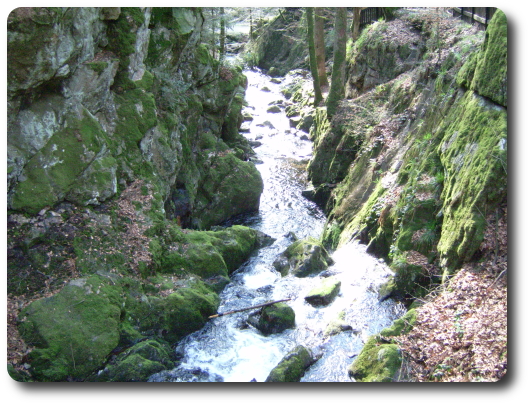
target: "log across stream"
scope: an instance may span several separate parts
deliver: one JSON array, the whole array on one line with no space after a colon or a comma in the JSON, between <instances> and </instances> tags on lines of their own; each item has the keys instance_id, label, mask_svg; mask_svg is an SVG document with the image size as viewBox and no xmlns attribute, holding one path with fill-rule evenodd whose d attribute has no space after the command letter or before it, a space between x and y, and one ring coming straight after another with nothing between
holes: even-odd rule
<instances>
[{"instance_id":1,"label":"log across stream","mask_svg":"<svg viewBox=\"0 0 530 405\"><path fill-rule=\"evenodd\" d=\"M217 313L230 315L212 317L202 329L184 338L176 348L181 363L176 369L152 375L149 381L188 381L263 382L272 370L289 351L301 344L320 354L320 359L305 372L302 382L350 382L347 369L369 336L388 326L396 319L404 314L404 306L391 300L378 302L377 288L392 274L386 265L365 252L366 247L353 240L333 253L334 264L326 271L341 281L341 291L330 305L315 308L304 300L306 294L322 280L321 276L301 278L290 276L282 277L273 267L273 260L292 243L293 234L300 238L312 237L319 238L325 222L325 216L315 204L302 197L302 190L307 187L304 167L311 155L311 142L302 138L300 133L289 127L289 122L284 113L267 113L268 104L284 100L280 90L283 83L272 83L269 77L258 71L245 71L250 83L246 93L247 111L254 116L245 135L251 140L262 144L255 148L257 155L257 166L263 178L265 186L258 213L237 219L237 223L255 228L277 239L272 245L262 248L246 263L232 275L231 280L220 295L221 303ZM295 310L296 327L266 337L247 323L250 311L239 311L245 308L258 307L271 301L284 301ZM344 327L342 332L331 336L325 333L328 325L339 318ZM262 91L265 86L271 91Z\"/></svg>"}]
</instances>

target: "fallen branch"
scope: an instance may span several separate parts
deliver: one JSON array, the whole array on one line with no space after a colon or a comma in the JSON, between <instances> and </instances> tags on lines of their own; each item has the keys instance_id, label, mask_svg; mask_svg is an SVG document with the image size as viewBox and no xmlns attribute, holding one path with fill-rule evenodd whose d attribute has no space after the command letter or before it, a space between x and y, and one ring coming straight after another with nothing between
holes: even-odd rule
<instances>
[{"instance_id":1,"label":"fallen branch","mask_svg":"<svg viewBox=\"0 0 530 405\"><path fill-rule=\"evenodd\" d=\"M287 298L289 299L285 299L269 302L267 303L254 306L236 310L234 310L209 316L209 319L218 317L244 311L269 306L274 304L291 300L291 298Z\"/></svg>"}]
</instances>

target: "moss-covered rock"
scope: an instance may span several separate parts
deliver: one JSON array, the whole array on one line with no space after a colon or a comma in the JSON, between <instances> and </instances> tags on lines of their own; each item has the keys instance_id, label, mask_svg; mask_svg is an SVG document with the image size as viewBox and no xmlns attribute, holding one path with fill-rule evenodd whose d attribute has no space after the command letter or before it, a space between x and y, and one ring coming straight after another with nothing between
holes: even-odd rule
<instances>
[{"instance_id":1,"label":"moss-covered rock","mask_svg":"<svg viewBox=\"0 0 530 405\"><path fill-rule=\"evenodd\" d=\"M341 282L335 278L331 277L322 280L320 284L311 290L305 298L307 302L314 306L321 306L330 304L339 293L340 289Z\"/></svg>"},{"instance_id":2,"label":"moss-covered rock","mask_svg":"<svg viewBox=\"0 0 530 405\"><path fill-rule=\"evenodd\" d=\"M299 382L305 373L306 369L315 361L310 351L303 346L298 346L287 354L280 362L270 373L265 382Z\"/></svg>"},{"instance_id":3,"label":"moss-covered rock","mask_svg":"<svg viewBox=\"0 0 530 405\"><path fill-rule=\"evenodd\" d=\"M478 248L483 239L486 217L500 202L507 194L507 114L506 110L469 91L455 107L450 117L444 122L442 142L439 147L440 156L445 172L444 188L442 194L444 214L440 240L437 247L440 254L441 264L450 272L465 261L469 260Z\"/></svg>"},{"instance_id":4,"label":"moss-covered rock","mask_svg":"<svg viewBox=\"0 0 530 405\"><path fill-rule=\"evenodd\" d=\"M389 382L393 381L401 366L402 356L399 347L394 344L382 344L372 335L368 340L357 358L348 369L349 375L359 382Z\"/></svg>"},{"instance_id":5,"label":"moss-covered rock","mask_svg":"<svg viewBox=\"0 0 530 405\"><path fill-rule=\"evenodd\" d=\"M311 238L294 241L282 254L276 258L273 264L276 269L284 276L291 274L298 277L305 277L323 270L333 263L331 258L326 250L320 242Z\"/></svg>"},{"instance_id":6,"label":"moss-covered rock","mask_svg":"<svg viewBox=\"0 0 530 405\"><path fill-rule=\"evenodd\" d=\"M90 381L105 382L139 382L146 381L153 374L173 367L175 355L173 350L167 343L151 339L138 343L125 351L119 354L113 362L97 373Z\"/></svg>"},{"instance_id":7,"label":"moss-covered rock","mask_svg":"<svg viewBox=\"0 0 530 405\"><path fill-rule=\"evenodd\" d=\"M338 314L336 318L331 321L327 326L324 332L324 336L327 337L335 335L347 330L353 330L352 326L345 322L346 312L343 310Z\"/></svg>"},{"instance_id":8,"label":"moss-covered rock","mask_svg":"<svg viewBox=\"0 0 530 405\"><path fill-rule=\"evenodd\" d=\"M498 8L488 25L485 40L479 53L476 57L476 67L470 89L474 90L479 94L490 99L499 104L506 107L508 100L508 86L507 77L508 69L507 65L508 61L508 46L507 41L508 34L507 19L504 13Z\"/></svg>"},{"instance_id":9,"label":"moss-covered rock","mask_svg":"<svg viewBox=\"0 0 530 405\"><path fill-rule=\"evenodd\" d=\"M260 173L252 163L240 160L232 153L212 156L209 161L210 170L198 189L194 214L191 222L197 229L206 229L211 226L216 225L233 216L259 210L260 196L263 190L263 183Z\"/></svg>"},{"instance_id":10,"label":"moss-covered rock","mask_svg":"<svg viewBox=\"0 0 530 405\"><path fill-rule=\"evenodd\" d=\"M206 279L218 276L226 277L242 265L250 256L266 239L264 234L251 228L237 225L214 231L200 231L188 230L184 233L177 226L170 226L164 234L150 241L150 251L152 255L155 268L157 272L172 274L192 273Z\"/></svg>"},{"instance_id":11,"label":"moss-covered rock","mask_svg":"<svg viewBox=\"0 0 530 405\"><path fill-rule=\"evenodd\" d=\"M58 293L48 298L44 298L33 302L19 314L19 331L27 343L32 345L36 348L28 355L32 374L42 381L64 381L68 378L82 378L97 368L117 345L119 341L119 324L122 305L121 288L113 284L106 278L95 276L89 278L73 280Z\"/></svg>"},{"instance_id":12,"label":"moss-covered rock","mask_svg":"<svg viewBox=\"0 0 530 405\"><path fill-rule=\"evenodd\" d=\"M385 382L396 381L399 377L399 373L402 362L402 355L398 345L392 343L392 337L408 333L413 327L416 321L416 310L411 308L404 316L393 322L391 326L384 329L378 334L371 336L365 344L360 354L348 369L349 375L359 382Z\"/></svg>"},{"instance_id":13,"label":"moss-covered rock","mask_svg":"<svg viewBox=\"0 0 530 405\"><path fill-rule=\"evenodd\" d=\"M384 329L379 332L379 338L384 339L388 339L395 336L403 335L409 333L416 323L417 313L417 309L410 309L405 315L393 322L391 326Z\"/></svg>"},{"instance_id":14,"label":"moss-covered rock","mask_svg":"<svg viewBox=\"0 0 530 405\"><path fill-rule=\"evenodd\" d=\"M129 322L135 325L141 333L147 336L160 336L170 344L174 344L187 335L203 327L209 316L216 313L220 297L200 280L191 280L186 287L180 288L166 297L151 296L137 302L136 307L130 309L127 315Z\"/></svg>"},{"instance_id":15,"label":"moss-covered rock","mask_svg":"<svg viewBox=\"0 0 530 405\"><path fill-rule=\"evenodd\" d=\"M104 131L95 118L86 110L82 108L77 111L73 111L66 119L67 123L63 128L54 133L47 142L25 165L21 179L13 194L11 205L13 209L25 211L32 214L39 212L43 207L53 205L64 198L71 189L76 188L78 179L83 173L95 161L97 156L106 148ZM97 192L98 184L102 195L109 186L112 190L112 175L110 175L107 182L103 181L93 185ZM84 198L87 194L79 191L76 195ZM105 165L112 167L112 161L107 161ZM80 198L80 202L85 203L86 199ZM102 164L101 160L94 164Z\"/></svg>"},{"instance_id":16,"label":"moss-covered rock","mask_svg":"<svg viewBox=\"0 0 530 405\"><path fill-rule=\"evenodd\" d=\"M263 308L260 314L259 320L256 326L263 334L268 335L282 332L287 329L295 327L295 312L291 307L284 303L278 303Z\"/></svg>"},{"instance_id":17,"label":"moss-covered rock","mask_svg":"<svg viewBox=\"0 0 530 405\"><path fill-rule=\"evenodd\" d=\"M433 281L427 271L421 265L410 263L405 253L401 253L398 257L394 257L390 267L394 272L393 276L379 287L378 292L379 301L382 301L391 298L402 300L414 298L420 298L424 296L428 293L428 288Z\"/></svg>"}]
</instances>

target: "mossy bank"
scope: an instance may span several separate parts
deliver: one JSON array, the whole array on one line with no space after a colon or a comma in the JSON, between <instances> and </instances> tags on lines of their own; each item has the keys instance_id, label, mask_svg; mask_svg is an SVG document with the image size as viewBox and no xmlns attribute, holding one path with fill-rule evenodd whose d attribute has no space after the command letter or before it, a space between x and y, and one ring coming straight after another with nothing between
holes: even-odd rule
<instances>
[{"instance_id":1,"label":"mossy bank","mask_svg":"<svg viewBox=\"0 0 530 405\"><path fill-rule=\"evenodd\" d=\"M220 63L201 39L205 18L200 8L86 8L16 8L8 17L8 120L7 189L8 225L8 293L12 309L10 331L14 340L22 338L26 345L24 358L12 360L13 378L21 380L52 381L144 381L151 374L174 366L173 346L186 335L202 327L208 316L217 312L218 296L231 275L267 237L246 227L214 228L235 215L258 210L263 184L259 171L249 160L253 152L245 138L239 134L247 80L240 67Z\"/></svg>"},{"instance_id":2,"label":"mossy bank","mask_svg":"<svg viewBox=\"0 0 530 405\"><path fill-rule=\"evenodd\" d=\"M507 203L507 20L501 10L496 11L485 33L462 22L443 23L432 10L415 12L402 10L399 19L388 22L377 22L367 27L351 49L347 68L346 99L341 102L336 113L330 121L323 108L317 108L311 135L315 143L315 152L308 166L308 172L328 218L322 241L326 247L333 249L356 237L366 244L368 252L384 259L394 271L394 277L380 287L379 299L396 298L408 304L421 304L420 299L459 270L467 262L480 260L487 252L482 248L487 220ZM372 336L350 370L350 375L360 381L390 381L404 379L399 374L402 359L399 346Z\"/></svg>"}]
</instances>

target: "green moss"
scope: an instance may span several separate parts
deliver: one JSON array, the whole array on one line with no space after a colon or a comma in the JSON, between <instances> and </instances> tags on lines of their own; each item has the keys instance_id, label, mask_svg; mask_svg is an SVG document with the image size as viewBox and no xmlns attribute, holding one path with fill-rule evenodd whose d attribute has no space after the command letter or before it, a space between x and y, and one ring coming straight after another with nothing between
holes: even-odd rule
<instances>
[{"instance_id":1,"label":"green moss","mask_svg":"<svg viewBox=\"0 0 530 405\"><path fill-rule=\"evenodd\" d=\"M508 59L507 54L508 50L507 37L507 19L504 13L498 8L488 25L486 32L486 36L480 52L477 56L477 64L471 88L476 91L481 95L487 97L500 105L507 106L507 65Z\"/></svg>"},{"instance_id":2,"label":"green moss","mask_svg":"<svg viewBox=\"0 0 530 405\"><path fill-rule=\"evenodd\" d=\"M52 205L63 198L86 168L90 165L98 152L103 148L106 135L97 121L85 110L79 118L74 113L68 116L65 128L55 133L43 148L30 159L24 169L25 179L19 183L13 197L12 204L13 209L23 210L33 215L48 205Z\"/></svg>"},{"instance_id":3,"label":"green moss","mask_svg":"<svg viewBox=\"0 0 530 405\"><path fill-rule=\"evenodd\" d=\"M108 62L104 61L99 61L101 62L90 62L86 63L87 66L93 70L98 74L101 74L108 66Z\"/></svg>"},{"instance_id":4,"label":"green moss","mask_svg":"<svg viewBox=\"0 0 530 405\"><path fill-rule=\"evenodd\" d=\"M442 195L444 214L441 237L437 247L441 257L441 263L450 273L463 262L470 259L482 241L485 224L485 218L491 210L495 208L507 194L507 113L505 109L492 104L469 91L460 101L446 121L442 131L443 138L438 150L445 171L444 188Z\"/></svg>"},{"instance_id":5,"label":"green moss","mask_svg":"<svg viewBox=\"0 0 530 405\"><path fill-rule=\"evenodd\" d=\"M141 80L136 81L136 85L137 87L146 91L151 91L154 83L154 75L150 72L146 70L143 75Z\"/></svg>"},{"instance_id":6,"label":"green moss","mask_svg":"<svg viewBox=\"0 0 530 405\"><path fill-rule=\"evenodd\" d=\"M423 230L431 223L436 220L436 215L440 208L438 205L438 201L434 199L429 199L424 201L419 201L415 200L407 205L401 208L401 213L399 234L395 242L396 247L402 251L406 251L415 249L419 251L423 250L421 244L415 243L413 240L413 236L416 231ZM424 251L421 253L429 253Z\"/></svg>"},{"instance_id":7,"label":"green moss","mask_svg":"<svg viewBox=\"0 0 530 405\"><path fill-rule=\"evenodd\" d=\"M336 319L332 320L327 326L325 331L324 334L325 337L332 336L340 333L345 330L346 325L347 326L351 329L351 326L345 324L345 320L346 312L343 310L337 315Z\"/></svg>"},{"instance_id":8,"label":"green moss","mask_svg":"<svg viewBox=\"0 0 530 405\"><path fill-rule=\"evenodd\" d=\"M20 314L21 323L18 329L26 342L36 347L29 355L32 373L41 381L63 381L70 377L80 379L97 368L119 341L119 323L121 308L121 289L117 286L111 285L108 280L100 277L92 277L88 279L81 279L69 284L54 296L35 301L23 310Z\"/></svg>"},{"instance_id":9,"label":"green moss","mask_svg":"<svg viewBox=\"0 0 530 405\"><path fill-rule=\"evenodd\" d=\"M268 335L282 332L287 329L295 327L295 313L293 309L282 301L281 303L274 304L263 308L258 322L257 327L263 334Z\"/></svg>"},{"instance_id":10,"label":"green moss","mask_svg":"<svg viewBox=\"0 0 530 405\"><path fill-rule=\"evenodd\" d=\"M409 263L406 257L406 253L394 254L391 269L395 272L393 277L379 287L379 300L383 300L392 297L398 299L402 299L414 297L419 298L423 297L428 291L428 287L431 282L431 277L427 274L421 266Z\"/></svg>"},{"instance_id":11,"label":"green moss","mask_svg":"<svg viewBox=\"0 0 530 405\"><path fill-rule=\"evenodd\" d=\"M151 298L148 303L141 304L134 309L130 314L133 321L137 319L139 330L145 333L153 333L160 336L170 344L174 344L187 335L203 327L209 316L216 313L219 302L219 296L209 288L202 282L196 280L187 287L180 289L166 297L160 298Z\"/></svg>"},{"instance_id":12,"label":"green moss","mask_svg":"<svg viewBox=\"0 0 530 405\"><path fill-rule=\"evenodd\" d=\"M411 309L402 317L393 322L391 326L384 329L379 333L380 338L388 338L405 334L409 333L415 324L417 316L417 309Z\"/></svg>"},{"instance_id":13,"label":"green moss","mask_svg":"<svg viewBox=\"0 0 530 405\"><path fill-rule=\"evenodd\" d=\"M277 270L284 276L290 273L298 277L305 277L323 270L332 264L332 260L321 242L313 238L308 238L295 241L275 260L274 265Z\"/></svg>"},{"instance_id":14,"label":"green moss","mask_svg":"<svg viewBox=\"0 0 530 405\"><path fill-rule=\"evenodd\" d=\"M405 315L393 322L391 326L384 329L378 334L370 337L357 358L348 369L349 375L359 382L386 382L395 381L402 364L402 356L398 345L391 343L393 337L409 333L415 324L417 315L416 309L411 309Z\"/></svg>"},{"instance_id":15,"label":"green moss","mask_svg":"<svg viewBox=\"0 0 530 405\"><path fill-rule=\"evenodd\" d=\"M122 138L129 147L137 147L137 143L141 140L147 131L156 125L157 121L156 114L156 106L153 94L139 88L135 88L117 96L116 99L118 106L118 121L116 129L116 134Z\"/></svg>"},{"instance_id":16,"label":"green moss","mask_svg":"<svg viewBox=\"0 0 530 405\"><path fill-rule=\"evenodd\" d=\"M117 20L108 22L108 29L109 47L113 49L120 57L122 61L126 61L125 57L135 52L136 36L136 31L145 21L144 15L141 9L136 7L123 7ZM127 62L125 67L128 66L128 60Z\"/></svg>"},{"instance_id":17,"label":"green moss","mask_svg":"<svg viewBox=\"0 0 530 405\"><path fill-rule=\"evenodd\" d=\"M305 298L306 301L313 305L327 305L332 302L335 297L336 297L340 290L341 282L333 277L329 277L324 279L320 284L311 290Z\"/></svg>"},{"instance_id":18,"label":"green moss","mask_svg":"<svg viewBox=\"0 0 530 405\"><path fill-rule=\"evenodd\" d=\"M150 250L156 271L175 274L190 273L198 275L203 278L218 276L226 276L243 264L258 246L257 231L243 226L235 226L219 231L189 231L185 234L174 227L169 227L167 233L163 237L151 239Z\"/></svg>"},{"instance_id":19,"label":"green moss","mask_svg":"<svg viewBox=\"0 0 530 405\"><path fill-rule=\"evenodd\" d=\"M472 83L474 74L476 69L478 57L479 52L475 52L468 58L458 73L457 78L457 84L470 90Z\"/></svg>"},{"instance_id":20,"label":"green moss","mask_svg":"<svg viewBox=\"0 0 530 405\"><path fill-rule=\"evenodd\" d=\"M323 244L326 249L332 251L336 249L339 243L340 237L342 231L342 227L335 221L330 222L328 221L323 232L321 239Z\"/></svg>"},{"instance_id":21,"label":"green moss","mask_svg":"<svg viewBox=\"0 0 530 405\"><path fill-rule=\"evenodd\" d=\"M357 358L348 369L349 375L359 382L389 382L394 381L394 377L401 367L402 357L399 347L394 344L380 344L376 338L372 335L368 340Z\"/></svg>"},{"instance_id":22,"label":"green moss","mask_svg":"<svg viewBox=\"0 0 530 405\"><path fill-rule=\"evenodd\" d=\"M200 229L206 229L212 226L217 225L235 215L259 210L259 201L263 188L263 182L260 174L253 163L241 161L232 153L212 157L210 161L210 168L201 179L200 187L197 191L195 212L192 221L194 227Z\"/></svg>"},{"instance_id":23,"label":"green moss","mask_svg":"<svg viewBox=\"0 0 530 405\"><path fill-rule=\"evenodd\" d=\"M369 188L370 192L369 197L363 205L361 209L357 211L351 211L344 206L348 203L348 197L344 197L344 202L336 210L339 214L343 209L347 211L343 214L347 214L343 220L344 222L348 221L346 226L340 237L339 246L347 241L351 239L351 235L359 232L365 226L372 227L380 216L378 214L383 207L378 203L379 199L386 191L379 181L377 184ZM350 221L349 218L353 218Z\"/></svg>"},{"instance_id":24,"label":"green moss","mask_svg":"<svg viewBox=\"0 0 530 405\"><path fill-rule=\"evenodd\" d=\"M311 354L308 349L302 346L298 346L287 354L280 362L270 373L265 382L299 382L305 373L306 369L310 366L313 361Z\"/></svg>"},{"instance_id":25,"label":"green moss","mask_svg":"<svg viewBox=\"0 0 530 405\"><path fill-rule=\"evenodd\" d=\"M213 59L210 53L208 46L205 44L201 44L195 48L195 56L198 62L205 65L213 65Z\"/></svg>"},{"instance_id":26,"label":"green moss","mask_svg":"<svg viewBox=\"0 0 530 405\"><path fill-rule=\"evenodd\" d=\"M173 356L171 347L166 343L150 339L141 342L128 349L117 357L112 363L108 365L95 376L89 379L89 381L106 382L144 382L153 374L172 367L174 364L172 360Z\"/></svg>"},{"instance_id":27,"label":"green moss","mask_svg":"<svg viewBox=\"0 0 530 405\"><path fill-rule=\"evenodd\" d=\"M137 354L133 354L121 361L109 371L110 377L106 379L100 377L97 381L116 382L145 382L153 374L164 370L167 368L161 363L147 359Z\"/></svg>"}]
</instances>

